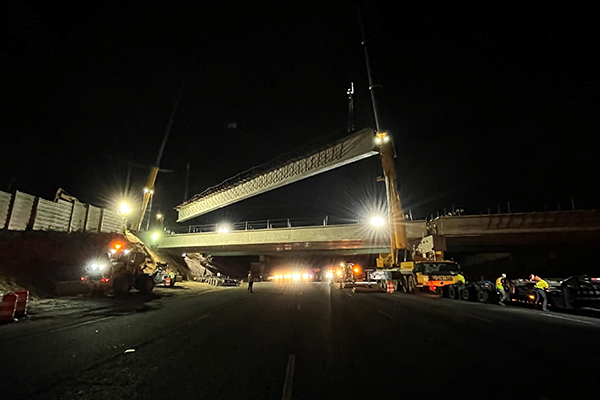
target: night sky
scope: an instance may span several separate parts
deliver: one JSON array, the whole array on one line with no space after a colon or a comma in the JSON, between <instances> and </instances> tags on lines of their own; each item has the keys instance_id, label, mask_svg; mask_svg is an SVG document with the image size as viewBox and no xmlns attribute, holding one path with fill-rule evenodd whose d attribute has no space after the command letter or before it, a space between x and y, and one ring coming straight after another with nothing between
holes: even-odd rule
<instances>
[{"instance_id":1,"label":"night sky","mask_svg":"<svg viewBox=\"0 0 600 400\"><path fill-rule=\"evenodd\" d=\"M140 197L150 164L155 160L178 90L184 89L161 164L153 209L167 213L167 226L177 217L172 208L184 200L186 161L191 161L190 196L245 170L314 142L328 142L347 134L347 87L355 82L355 127L375 127L355 2L259 2L105 1L62 4L44 1L3 1L0 6L2 89L0 191L18 190L51 199L59 186L84 202L106 206L127 194L128 160L132 163L128 197ZM583 2L533 4L509 1L364 1L362 10L375 81L383 128L393 135L398 156L397 166L404 206L418 219L460 207L471 213L506 211L510 201L512 211L570 209L598 207L596 152L600 125L598 51L599 29L595 10ZM317 217L352 218L382 198L383 185L374 181L381 172L379 160L374 157L195 219L194 223L256 219Z\"/></svg>"}]
</instances>

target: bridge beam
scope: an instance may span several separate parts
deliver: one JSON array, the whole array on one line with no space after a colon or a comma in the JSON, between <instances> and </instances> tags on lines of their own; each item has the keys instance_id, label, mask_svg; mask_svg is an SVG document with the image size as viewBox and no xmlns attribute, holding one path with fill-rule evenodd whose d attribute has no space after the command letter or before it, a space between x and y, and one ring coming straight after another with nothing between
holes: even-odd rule
<instances>
[{"instance_id":1,"label":"bridge beam","mask_svg":"<svg viewBox=\"0 0 600 400\"><path fill-rule=\"evenodd\" d=\"M182 204L176 207L178 214L178 222L182 222L243 200L289 184L377 154L374 144L375 131L368 127L327 147L300 159L294 159L281 166L255 173L251 171L247 172L248 176L238 176L217 186L208 189Z\"/></svg>"}]
</instances>

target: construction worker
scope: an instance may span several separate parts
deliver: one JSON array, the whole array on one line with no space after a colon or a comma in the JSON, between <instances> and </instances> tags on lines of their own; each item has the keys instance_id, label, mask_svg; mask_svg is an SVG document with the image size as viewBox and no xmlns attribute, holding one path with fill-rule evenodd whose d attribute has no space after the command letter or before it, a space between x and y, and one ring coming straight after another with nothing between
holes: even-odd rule
<instances>
[{"instance_id":1,"label":"construction worker","mask_svg":"<svg viewBox=\"0 0 600 400\"><path fill-rule=\"evenodd\" d=\"M248 291L252 293L253 293L253 284L254 278L251 272L252 271L249 271L248 278Z\"/></svg>"},{"instance_id":2,"label":"construction worker","mask_svg":"<svg viewBox=\"0 0 600 400\"><path fill-rule=\"evenodd\" d=\"M170 285L171 287L175 286L176 275L172 270L169 274L169 276L171 279Z\"/></svg>"},{"instance_id":3,"label":"construction worker","mask_svg":"<svg viewBox=\"0 0 600 400\"><path fill-rule=\"evenodd\" d=\"M496 279L496 289L498 292L500 297L499 302L500 305L505 306L505 301L509 300L509 296L506 292L504 284L506 278L506 274L502 273L500 277Z\"/></svg>"},{"instance_id":4,"label":"construction worker","mask_svg":"<svg viewBox=\"0 0 600 400\"><path fill-rule=\"evenodd\" d=\"M456 284L460 284L464 285L466 282L464 276L459 272L457 276L456 283Z\"/></svg>"},{"instance_id":5,"label":"construction worker","mask_svg":"<svg viewBox=\"0 0 600 400\"><path fill-rule=\"evenodd\" d=\"M534 290L537 296L536 299L536 307L539 302L540 296L543 300L543 311L547 311L547 296L546 292L549 286L547 282L539 277L540 276L531 275L530 278L531 281L535 282Z\"/></svg>"}]
</instances>

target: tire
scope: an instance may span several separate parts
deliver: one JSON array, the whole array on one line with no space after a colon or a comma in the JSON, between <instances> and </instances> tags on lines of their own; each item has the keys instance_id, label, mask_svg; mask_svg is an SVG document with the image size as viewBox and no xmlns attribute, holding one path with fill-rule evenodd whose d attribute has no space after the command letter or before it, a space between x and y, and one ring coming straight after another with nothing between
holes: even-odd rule
<instances>
[{"instance_id":1,"label":"tire","mask_svg":"<svg viewBox=\"0 0 600 400\"><path fill-rule=\"evenodd\" d=\"M407 293L408 293L408 281L405 275L401 277L402 288L402 292Z\"/></svg>"},{"instance_id":2,"label":"tire","mask_svg":"<svg viewBox=\"0 0 600 400\"><path fill-rule=\"evenodd\" d=\"M464 301L472 301L473 299L472 293L471 292L469 288L465 287L460 291L460 298Z\"/></svg>"},{"instance_id":3,"label":"tire","mask_svg":"<svg viewBox=\"0 0 600 400\"><path fill-rule=\"evenodd\" d=\"M477 289L477 298L479 302L484 303L488 303L490 300L490 292L486 290Z\"/></svg>"},{"instance_id":4,"label":"tire","mask_svg":"<svg viewBox=\"0 0 600 400\"><path fill-rule=\"evenodd\" d=\"M121 297L125 296L129 293L130 287L130 286L129 282L127 278L123 276L117 276L113 281L113 294L117 297Z\"/></svg>"},{"instance_id":5,"label":"tire","mask_svg":"<svg viewBox=\"0 0 600 400\"><path fill-rule=\"evenodd\" d=\"M415 292L416 284L415 279L413 275L409 275L407 278L407 293L413 293Z\"/></svg>"},{"instance_id":6,"label":"tire","mask_svg":"<svg viewBox=\"0 0 600 400\"><path fill-rule=\"evenodd\" d=\"M434 291L434 294L440 296L444 295L443 294L443 292L442 287L436 287Z\"/></svg>"},{"instance_id":7,"label":"tire","mask_svg":"<svg viewBox=\"0 0 600 400\"><path fill-rule=\"evenodd\" d=\"M146 275L140 275L137 279L137 283L136 287L142 294L146 294L151 293L155 285L154 286L154 281L150 276Z\"/></svg>"},{"instance_id":8,"label":"tire","mask_svg":"<svg viewBox=\"0 0 600 400\"><path fill-rule=\"evenodd\" d=\"M451 299L457 299L458 297L458 292L457 288L453 285L452 285L447 288L448 296Z\"/></svg>"},{"instance_id":9,"label":"tire","mask_svg":"<svg viewBox=\"0 0 600 400\"><path fill-rule=\"evenodd\" d=\"M441 286L442 293L442 297L446 297L445 298L449 297L448 290L448 286L443 286L442 288Z\"/></svg>"}]
</instances>

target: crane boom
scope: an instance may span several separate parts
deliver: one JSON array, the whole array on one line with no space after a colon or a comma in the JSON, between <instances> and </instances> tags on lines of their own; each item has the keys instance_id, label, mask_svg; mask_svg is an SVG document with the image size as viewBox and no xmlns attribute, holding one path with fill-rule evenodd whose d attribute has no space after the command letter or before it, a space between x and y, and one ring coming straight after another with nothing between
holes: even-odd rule
<instances>
[{"instance_id":1,"label":"crane boom","mask_svg":"<svg viewBox=\"0 0 600 400\"><path fill-rule=\"evenodd\" d=\"M397 185L397 176L394 164L394 152L393 143L387 133L378 133L375 140L379 146L386 189L390 229L390 243L391 251L388 259L386 263L393 265L398 265L398 252L400 249L409 250L408 241L406 232L404 214Z\"/></svg>"}]
</instances>

